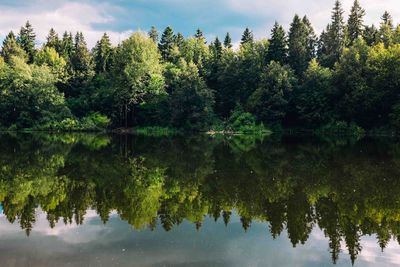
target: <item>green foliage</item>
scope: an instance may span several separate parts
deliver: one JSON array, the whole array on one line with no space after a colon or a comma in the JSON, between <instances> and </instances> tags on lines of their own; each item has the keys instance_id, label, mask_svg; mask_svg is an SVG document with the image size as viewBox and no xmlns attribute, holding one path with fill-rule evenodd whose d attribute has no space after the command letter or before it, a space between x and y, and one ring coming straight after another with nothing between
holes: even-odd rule
<instances>
[{"instance_id":1,"label":"green foliage","mask_svg":"<svg viewBox=\"0 0 400 267\"><path fill-rule=\"evenodd\" d=\"M37 129L39 130L62 131L103 131L109 126L110 122L109 118L99 113L92 113L87 116L82 118L79 120L72 118L67 118L59 122L50 122L46 124L38 126Z\"/></svg>"},{"instance_id":2,"label":"green foliage","mask_svg":"<svg viewBox=\"0 0 400 267\"><path fill-rule=\"evenodd\" d=\"M224 40L224 47L229 49L232 48L232 40L230 36L229 32L228 32L225 37Z\"/></svg>"},{"instance_id":3,"label":"green foliage","mask_svg":"<svg viewBox=\"0 0 400 267\"><path fill-rule=\"evenodd\" d=\"M306 24L302 21L298 15L295 15L290 27L288 41L288 62L297 75L301 75L307 67L310 55L308 39L309 37L309 33Z\"/></svg>"},{"instance_id":4,"label":"green foliage","mask_svg":"<svg viewBox=\"0 0 400 267\"><path fill-rule=\"evenodd\" d=\"M150 38L140 33L134 33L129 39L125 40L117 50L115 59L118 64L114 66L113 72L115 86L114 84L116 106L125 112L119 115L124 117L125 121L125 126L128 126L128 113L134 105L143 103L146 97L161 94L164 90L164 78L162 74L163 66L160 62L160 55L158 51L157 46Z\"/></svg>"},{"instance_id":5,"label":"green foliage","mask_svg":"<svg viewBox=\"0 0 400 267\"><path fill-rule=\"evenodd\" d=\"M167 68L167 76L170 77L167 81L169 89L170 98L169 102L170 104L171 124L175 127L182 127L189 130L198 129L204 129L206 126L211 124L213 114L214 96L213 91L209 89L204 81L200 76L197 66L192 62L187 63L185 60L181 59L178 64Z\"/></svg>"},{"instance_id":6,"label":"green foliage","mask_svg":"<svg viewBox=\"0 0 400 267\"><path fill-rule=\"evenodd\" d=\"M359 38L363 35L364 27L363 22L363 18L365 15L365 10L361 7L359 2L358 0L354 0L353 6L352 6L347 25L347 29L348 41L351 46L358 38Z\"/></svg>"},{"instance_id":7,"label":"green foliage","mask_svg":"<svg viewBox=\"0 0 400 267\"><path fill-rule=\"evenodd\" d=\"M241 45L247 44L249 43L253 43L254 41L254 37L252 31L248 28L247 27L243 33L241 40Z\"/></svg>"},{"instance_id":8,"label":"green foliage","mask_svg":"<svg viewBox=\"0 0 400 267\"><path fill-rule=\"evenodd\" d=\"M332 94L332 71L319 65L315 58L309 65L304 74L304 80L301 86L294 91L294 96L292 100L294 104L298 118L302 127L314 129L330 120L332 116L332 108L333 108L329 102L329 98Z\"/></svg>"},{"instance_id":9,"label":"green foliage","mask_svg":"<svg viewBox=\"0 0 400 267\"><path fill-rule=\"evenodd\" d=\"M289 100L289 95L296 85L296 79L292 70L288 66L283 66L279 63L272 61L267 68L261 79L260 85L251 96L248 104L251 110L257 115L258 119L268 125L281 123L285 116Z\"/></svg>"},{"instance_id":10,"label":"green foliage","mask_svg":"<svg viewBox=\"0 0 400 267\"><path fill-rule=\"evenodd\" d=\"M7 127L14 124L19 128L29 128L49 121L58 120L71 114L65 104L64 97L57 89L54 84L56 79L49 68L45 66L27 65L22 58L13 57L10 66L5 68L0 77L0 124Z\"/></svg>"},{"instance_id":11,"label":"green foliage","mask_svg":"<svg viewBox=\"0 0 400 267\"><path fill-rule=\"evenodd\" d=\"M349 123L342 121L335 121L323 126L317 130L317 134L326 135L348 136L363 137L365 134L365 130L360 127L354 123Z\"/></svg>"},{"instance_id":12,"label":"green foliage","mask_svg":"<svg viewBox=\"0 0 400 267\"><path fill-rule=\"evenodd\" d=\"M111 42L107 34L105 33L104 33L101 39L97 42L93 52L94 56L95 69L97 73L102 73L110 70L111 60L112 51Z\"/></svg>"},{"instance_id":13,"label":"green foliage","mask_svg":"<svg viewBox=\"0 0 400 267\"><path fill-rule=\"evenodd\" d=\"M14 57L18 57L23 59L27 59L27 54L17 42L16 38L13 32L11 31L6 37L3 42L2 50L0 55L4 58L5 62L10 63L13 56Z\"/></svg>"},{"instance_id":14,"label":"green foliage","mask_svg":"<svg viewBox=\"0 0 400 267\"><path fill-rule=\"evenodd\" d=\"M395 27L391 15L385 11L379 28L363 25L364 10L358 0L355 0L345 26L341 2L337 0L333 8L331 22L318 38L308 18L295 15L288 32L278 23L274 24L269 38L255 39L250 29L245 28L239 48L233 49L231 35L227 33L222 44L219 37L208 43L204 34L199 28L192 37L187 38L168 27L164 30L158 43L158 33L155 27L151 28L148 34L137 32L114 48L108 35L104 34L90 51L82 33L78 31L73 38L71 33L65 32L60 39L56 31L51 29L42 48L36 49L34 28L28 23L22 27L18 39L11 31L4 40L1 54L0 69L1 107L0 122L3 128L35 128L65 122L61 128L75 128L71 124L89 124L78 128L87 129L95 128L91 121L81 121L95 112L110 117L109 128L140 128L154 125L196 131L209 131L211 126L223 129L238 104L243 107L243 111L254 115L257 122L261 122L276 130L290 128L314 130L332 121L353 122L367 130L386 129L390 132L399 127L397 122L399 97L398 93L400 72L400 26Z\"/></svg>"},{"instance_id":15,"label":"green foliage","mask_svg":"<svg viewBox=\"0 0 400 267\"><path fill-rule=\"evenodd\" d=\"M275 23L272 30L271 37L269 40L270 45L269 46L266 63L267 62L268 63L271 61L279 62L283 64L286 63L287 51L287 41L286 34L282 26L275 22Z\"/></svg>"},{"instance_id":16,"label":"green foliage","mask_svg":"<svg viewBox=\"0 0 400 267\"><path fill-rule=\"evenodd\" d=\"M173 128L165 127L151 126L149 127L139 127L134 129L135 134L139 135L148 136L160 137L165 136L173 136L178 134L177 130Z\"/></svg>"},{"instance_id":17,"label":"green foliage","mask_svg":"<svg viewBox=\"0 0 400 267\"><path fill-rule=\"evenodd\" d=\"M175 44L175 41L173 29L169 26L167 27L166 27L161 37L161 39L158 47L159 47L160 52L163 59L164 60L166 61L171 59L171 55L173 48Z\"/></svg>"},{"instance_id":18,"label":"green foliage","mask_svg":"<svg viewBox=\"0 0 400 267\"><path fill-rule=\"evenodd\" d=\"M232 114L228 121L228 131L233 131L234 133L249 134L267 134L272 133L267 129L266 129L262 123L257 125L255 116L250 113L246 112L244 112L240 109L236 109Z\"/></svg>"},{"instance_id":19,"label":"green foliage","mask_svg":"<svg viewBox=\"0 0 400 267\"><path fill-rule=\"evenodd\" d=\"M28 63L32 63L33 62L36 51L35 50L35 40L36 36L33 29L31 24L30 24L28 20L25 25L25 26L21 27L19 35L17 39L17 42L26 53L28 57Z\"/></svg>"},{"instance_id":20,"label":"green foliage","mask_svg":"<svg viewBox=\"0 0 400 267\"><path fill-rule=\"evenodd\" d=\"M153 40L153 42L158 43L159 39L159 34L157 30L153 25L148 33L149 38Z\"/></svg>"},{"instance_id":21,"label":"green foliage","mask_svg":"<svg viewBox=\"0 0 400 267\"><path fill-rule=\"evenodd\" d=\"M321 35L320 41L319 58L322 65L326 67L333 67L336 61L338 61L343 49L345 45L345 27L343 15L344 12L340 0L336 0L332 13L331 23L327 27L325 33Z\"/></svg>"},{"instance_id":22,"label":"green foliage","mask_svg":"<svg viewBox=\"0 0 400 267\"><path fill-rule=\"evenodd\" d=\"M38 66L42 66L44 65L48 66L51 70L54 76L58 78L59 80L63 80L65 78L66 74L66 63L64 59L58 54L54 48L46 46L40 50L36 53L34 61Z\"/></svg>"},{"instance_id":23,"label":"green foliage","mask_svg":"<svg viewBox=\"0 0 400 267\"><path fill-rule=\"evenodd\" d=\"M40 207L51 228L57 223L82 224L86 218L87 210L94 210L104 223L109 222L111 211L136 229L162 227L166 232L177 227L184 221L198 228L209 217L222 221L231 228L230 218L234 211L246 231L253 220L269 226L264 229L273 237L286 236L293 246L306 243L314 228L321 228L329 241L328 247L333 262L337 261L341 250L340 244L345 244L350 252L344 254L354 261L362 250L361 241L363 236L376 236L377 245L384 249L390 239L398 240L399 208L399 143L386 140L369 140L365 142L346 143L341 141L321 142L317 140L298 142L289 142L266 139L262 140L243 135L211 139L199 137L159 139L133 136L111 139L103 135L65 134L55 134L48 135L42 134L0 135L0 198L5 219L11 223L18 224L27 235L35 228L36 208Z\"/></svg>"}]
</instances>

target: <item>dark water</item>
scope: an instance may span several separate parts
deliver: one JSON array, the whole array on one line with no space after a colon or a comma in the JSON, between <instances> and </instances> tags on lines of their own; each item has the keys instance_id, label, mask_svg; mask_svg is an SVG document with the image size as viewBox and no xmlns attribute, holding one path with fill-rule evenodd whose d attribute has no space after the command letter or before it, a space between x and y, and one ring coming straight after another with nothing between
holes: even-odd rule
<instances>
[{"instance_id":1,"label":"dark water","mask_svg":"<svg viewBox=\"0 0 400 267\"><path fill-rule=\"evenodd\" d=\"M393 140L317 140L309 138L290 138L272 137L261 140L237 138L232 139L203 137L167 138L73 134L51 135L5 134L0 136L0 266L7 266L352 266L400 266L400 144Z\"/></svg>"}]
</instances>

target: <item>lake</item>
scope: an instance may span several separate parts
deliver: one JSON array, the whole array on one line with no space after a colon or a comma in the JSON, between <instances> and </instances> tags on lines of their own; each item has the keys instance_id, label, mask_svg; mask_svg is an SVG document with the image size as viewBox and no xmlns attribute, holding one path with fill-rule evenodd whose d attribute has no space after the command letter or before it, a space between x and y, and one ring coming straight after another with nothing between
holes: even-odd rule
<instances>
[{"instance_id":1,"label":"lake","mask_svg":"<svg viewBox=\"0 0 400 267\"><path fill-rule=\"evenodd\" d=\"M367 138L360 140L305 137L214 137L204 136L182 137L145 137L124 135L78 134L4 134L0 135L0 266L247 266L376 266L400 266L400 144L396 140Z\"/></svg>"}]
</instances>

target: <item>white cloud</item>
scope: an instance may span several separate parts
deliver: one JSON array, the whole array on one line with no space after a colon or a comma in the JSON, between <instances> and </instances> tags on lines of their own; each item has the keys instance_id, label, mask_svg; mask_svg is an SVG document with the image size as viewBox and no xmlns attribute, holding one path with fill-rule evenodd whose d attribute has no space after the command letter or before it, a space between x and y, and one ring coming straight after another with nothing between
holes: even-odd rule
<instances>
[{"instance_id":1,"label":"white cloud","mask_svg":"<svg viewBox=\"0 0 400 267\"><path fill-rule=\"evenodd\" d=\"M0 36L4 36L11 30L18 32L21 27L28 19L33 26L39 43L44 41L51 27L53 27L61 36L64 31L70 31L74 33L81 30L84 34L89 47L93 47L96 42L100 38L104 31L98 30L94 28L94 24L104 24L111 23L116 19L109 14L110 11L113 11L117 8L106 4L101 4L91 5L86 3L70 2L62 2L57 6L50 6L52 9L39 9L35 6L27 9L23 6L12 7L12 6L0 6ZM114 44L127 37L132 32L118 32L113 31L107 32Z\"/></svg>"},{"instance_id":2,"label":"white cloud","mask_svg":"<svg viewBox=\"0 0 400 267\"><path fill-rule=\"evenodd\" d=\"M140 1L126 5L124 9L115 2L110 1L98 3L86 0L78 2L77 0L70 1L66 0L51 1L41 0L33 0L24 4L6 4L0 0L0 40L11 30L18 32L20 27L28 20L33 24L39 43L43 42L51 27L61 34L66 30L71 32L82 31L86 38L89 48L93 46L103 33L104 29L110 29L112 25L130 23L143 26L148 28L152 25L171 23L155 16L155 21L146 21L150 19L144 15ZM321 32L330 20L334 0L309 0L305 1L295 0L278 1L274 0L221 0L217 4L207 0L193 0L188 7L185 0L169 0L168 4L178 17L183 14L193 14L189 21L176 22L183 28L197 28L200 21L213 30L206 33L209 38L230 31L235 41L238 41L241 34L246 26L250 27L257 38L268 37L275 20L284 25L288 29L294 14L307 15L310 19L317 32ZM378 24L381 16L386 9L391 13L396 22L400 15L400 0L360 0L361 4L366 10L367 14L364 20L366 24ZM246 21L246 17L251 25L243 25L239 28L232 20L232 27L227 27L230 21L221 21L226 14L240 15L240 20ZM129 36L133 31L107 31L115 45ZM159 9L163 0L146 0L152 2L145 11L155 14L168 11ZM206 7L214 5L224 6L217 15L203 14L209 11ZM342 0L346 18L354 0ZM121 18L119 14L125 14Z\"/></svg>"},{"instance_id":3,"label":"white cloud","mask_svg":"<svg viewBox=\"0 0 400 267\"><path fill-rule=\"evenodd\" d=\"M274 21L276 20L288 29L289 26L294 14L299 14L300 16L307 15L310 19L317 32L321 32L330 21L332 8L334 4L334 0L312 0L304 1L294 0L276 1L254 0L225 0L226 4L233 10L241 14L245 14L249 16L255 16L261 18L265 18L265 24L261 30L261 27L257 27L254 31L257 35L270 30ZM383 13L386 10L390 12L395 20L400 17L400 0L360 0L361 5L366 11L365 24L379 24L380 18ZM342 0L343 7L345 11L345 18L347 21L347 16L354 0Z\"/></svg>"}]
</instances>

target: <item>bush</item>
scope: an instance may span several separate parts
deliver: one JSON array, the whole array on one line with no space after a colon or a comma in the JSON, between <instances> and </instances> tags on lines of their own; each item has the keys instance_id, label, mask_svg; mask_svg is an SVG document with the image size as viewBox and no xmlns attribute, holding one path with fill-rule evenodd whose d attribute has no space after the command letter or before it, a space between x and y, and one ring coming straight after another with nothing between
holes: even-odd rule
<instances>
[{"instance_id":1,"label":"bush","mask_svg":"<svg viewBox=\"0 0 400 267\"><path fill-rule=\"evenodd\" d=\"M246 112L243 112L239 110L235 110L237 111L234 111L229 119L228 124L228 128L232 131L236 133L270 133L270 130L266 129L263 124L258 124L257 125L255 116L250 113Z\"/></svg>"},{"instance_id":2,"label":"bush","mask_svg":"<svg viewBox=\"0 0 400 267\"><path fill-rule=\"evenodd\" d=\"M177 133L176 129L167 127L160 127L154 126L152 127L145 127L135 128L134 133L135 131L135 134L147 136L172 136L177 134Z\"/></svg>"},{"instance_id":3,"label":"bush","mask_svg":"<svg viewBox=\"0 0 400 267\"><path fill-rule=\"evenodd\" d=\"M50 122L44 125L37 127L38 130L44 130L67 131L98 131L106 129L110 122L108 117L96 112L89 115L79 120L72 118L67 118L59 122Z\"/></svg>"}]
</instances>

